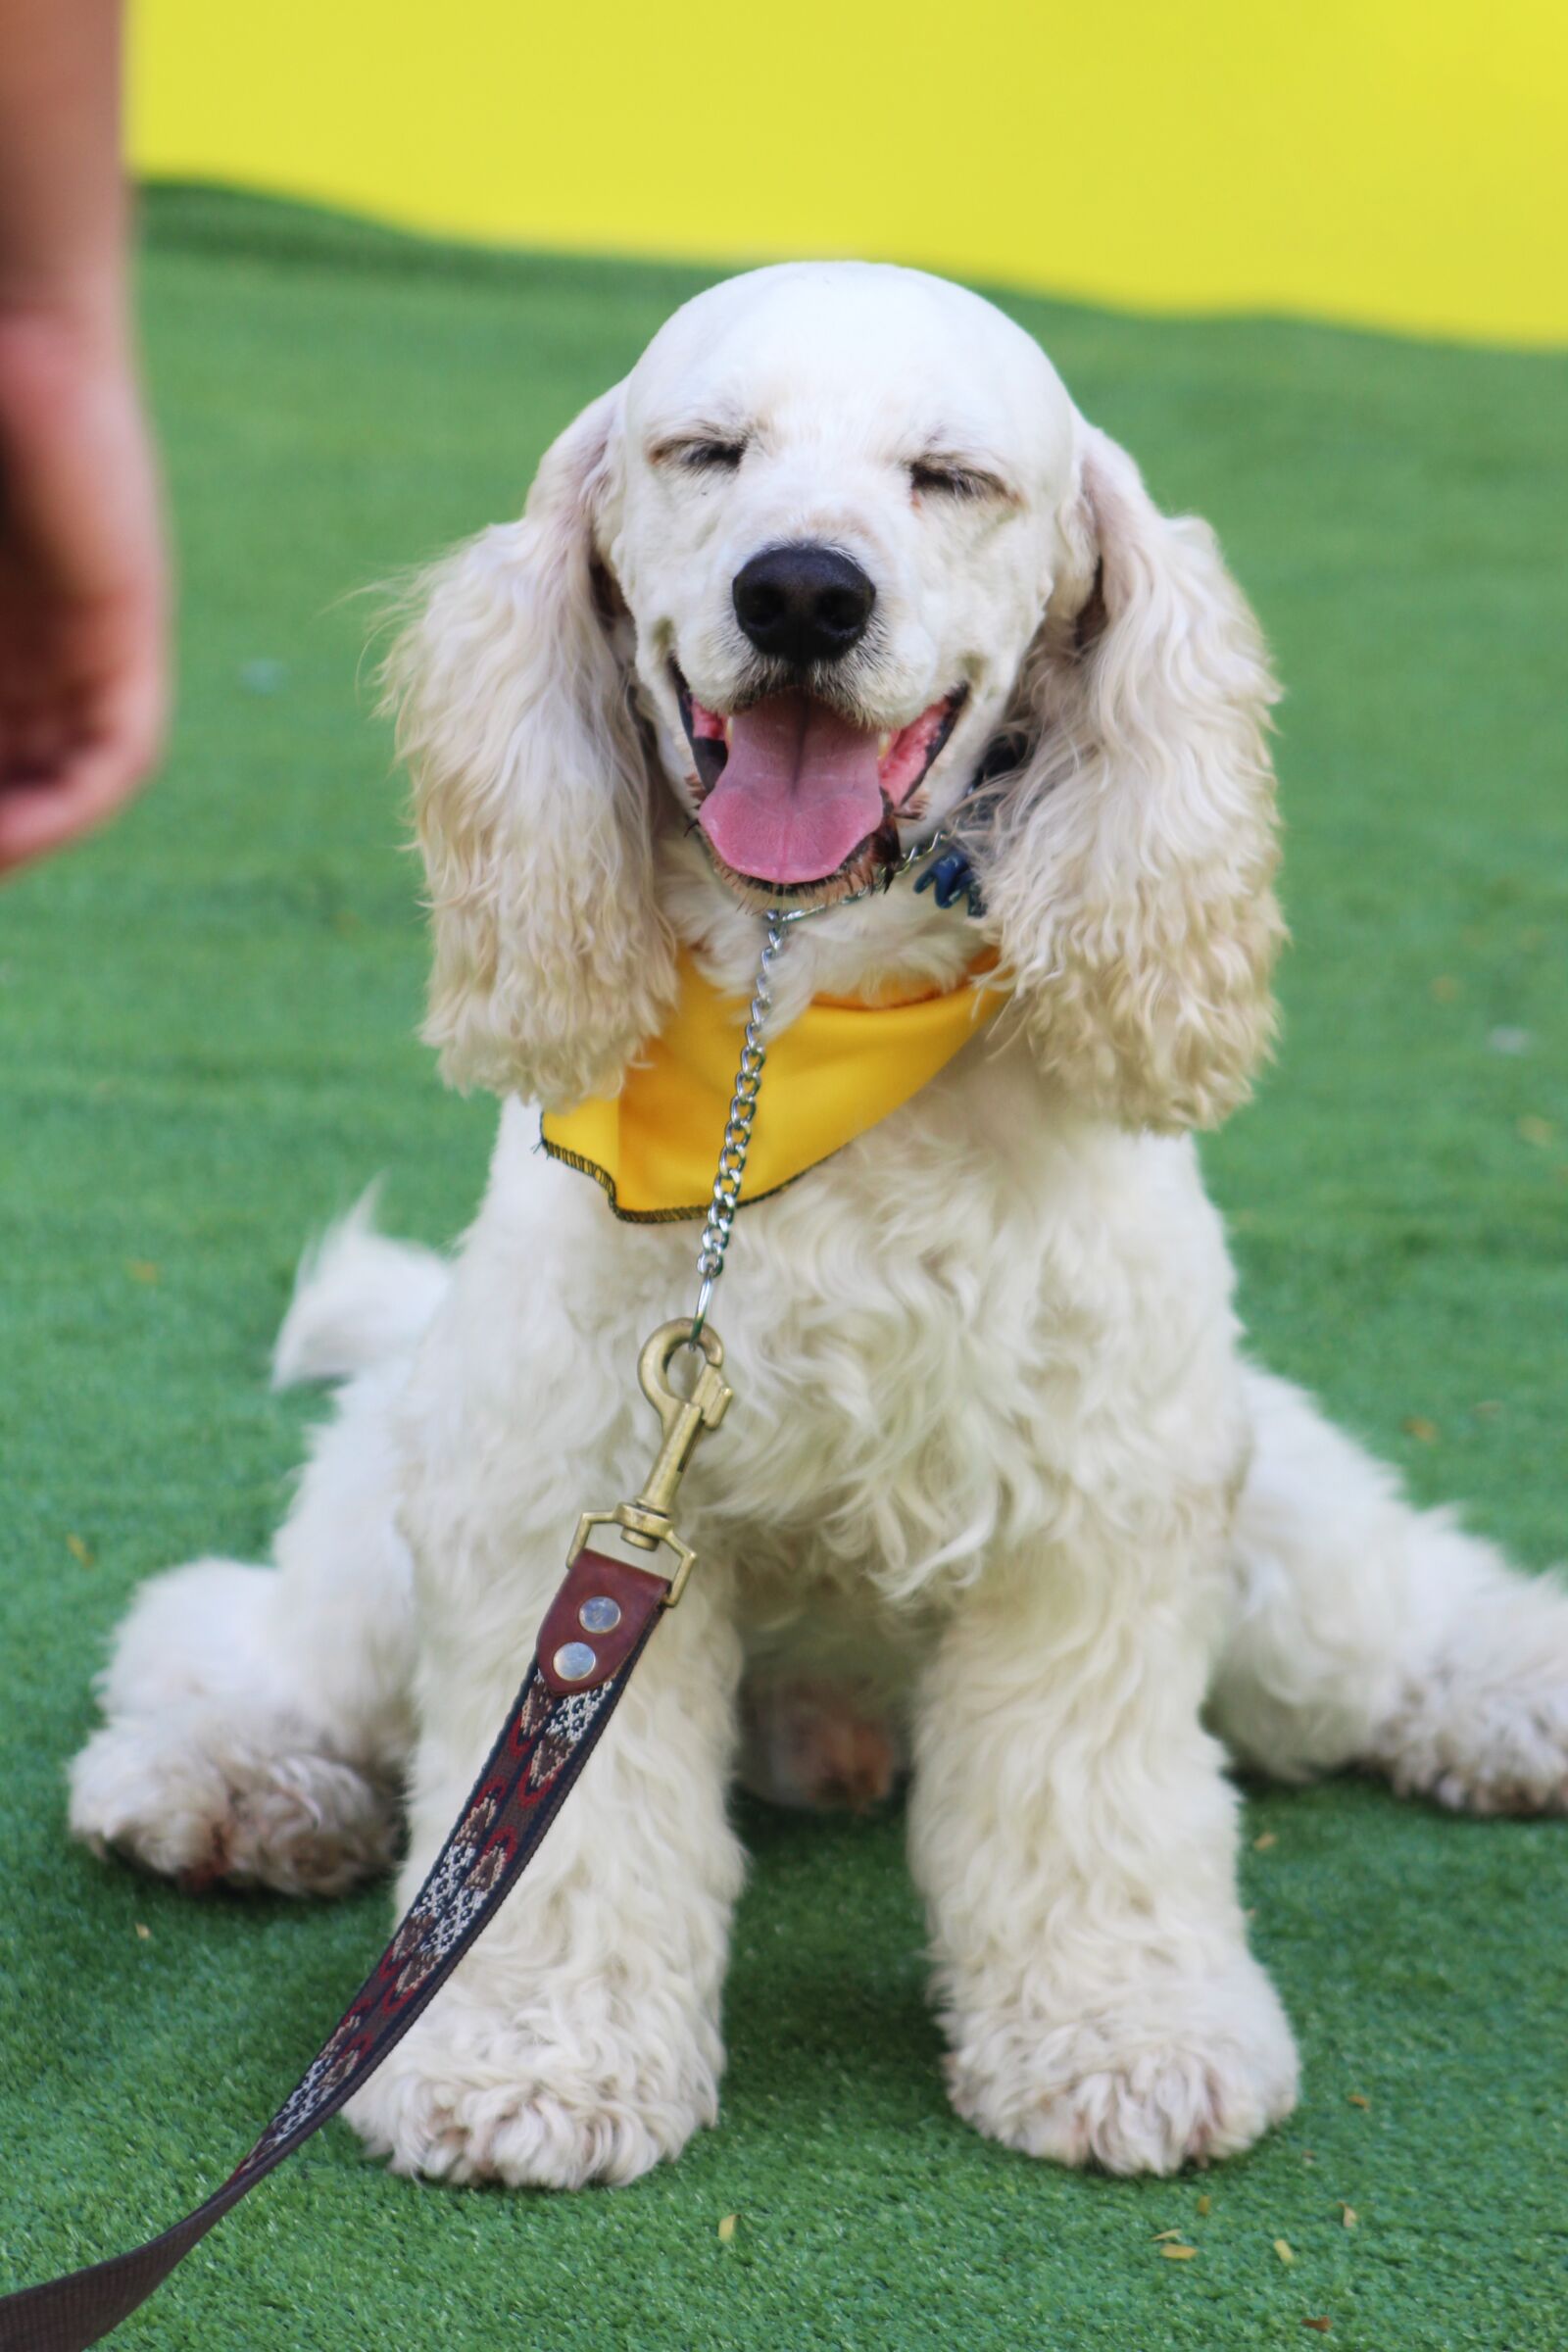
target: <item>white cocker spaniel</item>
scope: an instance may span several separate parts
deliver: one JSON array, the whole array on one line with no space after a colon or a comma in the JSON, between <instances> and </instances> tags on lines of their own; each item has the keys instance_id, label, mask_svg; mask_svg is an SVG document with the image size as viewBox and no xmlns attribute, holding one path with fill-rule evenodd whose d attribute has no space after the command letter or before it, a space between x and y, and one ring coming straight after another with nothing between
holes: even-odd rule
<instances>
[{"instance_id":1,"label":"white cocker spaniel","mask_svg":"<svg viewBox=\"0 0 1568 2352\"><path fill-rule=\"evenodd\" d=\"M760 270L700 295L546 454L522 520L489 529L430 573L390 668L434 908L429 1034L448 1076L504 1098L486 1200L451 1264L348 1221L308 1266L278 1345L278 1377L344 1381L269 1568L208 1558L158 1577L137 1597L102 1685L106 1720L74 1767L74 1833L181 1878L331 1892L390 1860L406 1795L409 1897L451 1826L520 1679L578 1511L636 1492L652 1430L633 1373L641 1340L692 1299L693 1224L619 1222L597 1185L538 1150L539 1110L613 1093L673 1005L680 949L727 994L749 995L766 906L829 906L792 929L774 978L776 1034L814 997L897 1000L955 989L988 947L1006 1005L923 1090L789 1188L742 1208L714 1309L739 1401L688 1479L680 1522L703 1558L520 1892L349 2112L369 2146L425 2175L564 2185L631 2180L715 2119L726 1940L743 1860L726 1803L734 1771L797 1802L879 1794L907 1761L909 1856L928 1914L953 2103L981 2132L1033 2155L1137 2173L1241 2150L1294 2105L1298 2062L1280 2002L1247 1945L1226 1751L1286 1780L1355 1764L1457 1808L1560 1811L1568 1785L1568 1596L1401 1497L1393 1478L1241 1353L1225 1242L1189 1136L1237 1104L1270 1040L1276 852L1264 646L1204 524L1156 513L1129 457L1083 418L1034 341L973 293L892 267L801 265ZM888 877L902 852L955 825L984 895L978 919Z\"/></svg>"}]
</instances>

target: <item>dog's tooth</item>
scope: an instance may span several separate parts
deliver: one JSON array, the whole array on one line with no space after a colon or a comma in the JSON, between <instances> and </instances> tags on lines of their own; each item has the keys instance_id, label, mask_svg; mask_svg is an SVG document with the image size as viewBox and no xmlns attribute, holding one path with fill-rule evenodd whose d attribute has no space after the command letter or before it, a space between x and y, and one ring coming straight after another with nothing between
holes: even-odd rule
<instances>
[{"instance_id":1,"label":"dog's tooth","mask_svg":"<svg viewBox=\"0 0 1568 2352\"><path fill-rule=\"evenodd\" d=\"M722 723L723 740L727 748L732 746L733 717L726 715Z\"/></svg>"},{"instance_id":2,"label":"dog's tooth","mask_svg":"<svg viewBox=\"0 0 1568 2352\"><path fill-rule=\"evenodd\" d=\"M877 750L879 760L886 758L891 749L893 738L892 731L884 731L879 735Z\"/></svg>"}]
</instances>

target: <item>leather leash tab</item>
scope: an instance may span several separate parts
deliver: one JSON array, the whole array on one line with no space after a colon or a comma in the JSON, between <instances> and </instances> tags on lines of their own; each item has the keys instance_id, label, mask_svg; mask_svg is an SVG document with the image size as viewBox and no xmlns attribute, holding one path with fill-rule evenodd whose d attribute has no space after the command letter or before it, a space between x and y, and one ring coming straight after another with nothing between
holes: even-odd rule
<instances>
[{"instance_id":1,"label":"leather leash tab","mask_svg":"<svg viewBox=\"0 0 1568 2352\"><path fill-rule=\"evenodd\" d=\"M665 1578L586 1546L575 1557L543 1621L538 1639L537 1670L555 1696L565 1697L573 1691L595 1690L620 1671L628 1655L645 1635L651 1614L668 1602L669 1585Z\"/></svg>"}]
</instances>

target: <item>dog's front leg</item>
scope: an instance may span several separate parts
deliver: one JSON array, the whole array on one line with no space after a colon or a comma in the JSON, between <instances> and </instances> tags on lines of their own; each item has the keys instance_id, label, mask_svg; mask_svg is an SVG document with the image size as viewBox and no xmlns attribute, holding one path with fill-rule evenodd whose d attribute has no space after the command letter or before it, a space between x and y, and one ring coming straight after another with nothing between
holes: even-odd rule
<instances>
[{"instance_id":1,"label":"dog's front leg","mask_svg":"<svg viewBox=\"0 0 1568 2352\"><path fill-rule=\"evenodd\" d=\"M739 1651L720 1574L703 1573L656 1626L631 1685L521 1884L432 2006L346 2112L368 2144L400 2170L456 2180L573 2187L595 2180L622 2183L679 2152L695 2129L714 2122L722 2058L718 2010L730 1914L741 1877L741 1852L725 1818L725 1787L732 1756ZM561 1571L560 1550L513 1564L509 1576L487 1579L482 1604L443 1611L427 1644L420 1680L421 1732L411 1797L412 1848L398 1885L400 1909L412 1899L459 1812L530 1656L535 1631Z\"/></svg>"},{"instance_id":2,"label":"dog's front leg","mask_svg":"<svg viewBox=\"0 0 1568 2352\"><path fill-rule=\"evenodd\" d=\"M934 1929L938 1994L950 2045L949 2083L956 2110L985 2133L1030 2154L1122 2172L1171 2172L1189 2158L1240 2151L1293 2107L1298 2073L1290 2031L1268 1978L1249 1953L1234 1880L1235 1806L1218 1748L1200 1724L1214 1618L1222 1508L1216 1501L1211 1541L1185 1554L1182 1541L1136 1544L1122 1519L1082 1523L1072 1545L996 1562L949 1622L924 1685L916 1724L911 1850Z\"/></svg>"}]
</instances>

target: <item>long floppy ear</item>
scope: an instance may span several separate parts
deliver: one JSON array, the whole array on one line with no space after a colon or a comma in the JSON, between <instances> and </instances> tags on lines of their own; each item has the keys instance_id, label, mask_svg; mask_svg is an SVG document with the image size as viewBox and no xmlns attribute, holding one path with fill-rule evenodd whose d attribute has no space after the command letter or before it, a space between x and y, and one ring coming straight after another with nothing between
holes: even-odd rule
<instances>
[{"instance_id":1,"label":"long floppy ear","mask_svg":"<svg viewBox=\"0 0 1568 2352\"><path fill-rule=\"evenodd\" d=\"M1272 773L1266 750L1267 709L1276 696L1258 627L1202 521L1161 517L1128 456L1099 431L1085 429L1080 495L1063 517L1070 561L1025 668L1015 723L1029 749L1023 768L997 791L993 829L975 857L1021 1013L1041 1061L1082 1100L1127 1122L1164 1129L1214 1124L1243 1098L1273 1034L1270 970L1285 932L1270 885L1277 861Z\"/></svg>"},{"instance_id":2,"label":"long floppy ear","mask_svg":"<svg viewBox=\"0 0 1568 2352\"><path fill-rule=\"evenodd\" d=\"M656 1030L673 988L672 947L653 898L650 781L624 672L596 599L595 519L604 492L620 394L612 391L588 408L545 454L520 521L489 529L437 564L415 585L415 612L386 665L387 702L397 711L397 751L412 772L417 834L427 870L435 951L424 1037L439 1049L445 1077L557 1104L615 1089L635 1049Z\"/></svg>"}]
</instances>

